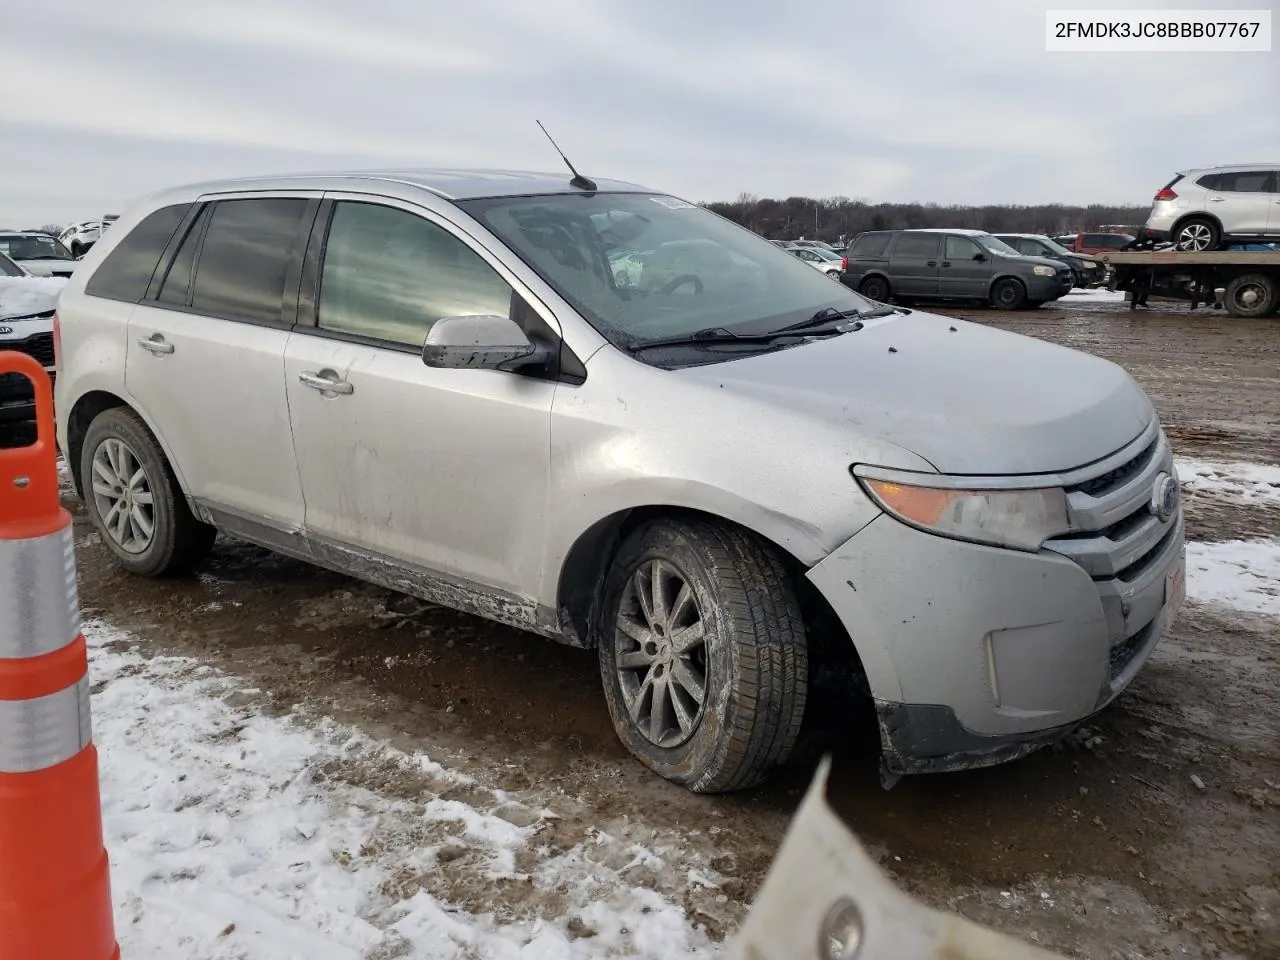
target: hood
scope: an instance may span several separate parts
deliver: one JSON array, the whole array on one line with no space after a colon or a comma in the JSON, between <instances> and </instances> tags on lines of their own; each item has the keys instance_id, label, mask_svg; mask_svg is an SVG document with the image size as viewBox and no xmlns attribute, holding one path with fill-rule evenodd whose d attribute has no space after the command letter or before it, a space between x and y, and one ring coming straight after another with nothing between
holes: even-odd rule
<instances>
[{"instance_id":1,"label":"hood","mask_svg":"<svg viewBox=\"0 0 1280 960\"><path fill-rule=\"evenodd\" d=\"M79 261L73 260L17 260L15 261L34 277L51 277L56 273L69 275L79 265Z\"/></svg>"},{"instance_id":2,"label":"hood","mask_svg":"<svg viewBox=\"0 0 1280 960\"><path fill-rule=\"evenodd\" d=\"M995 256L1006 261L1013 261L1035 265L1039 265L1052 267L1055 271L1060 270L1063 266L1063 261L1046 257L996 253Z\"/></svg>"},{"instance_id":3,"label":"hood","mask_svg":"<svg viewBox=\"0 0 1280 960\"><path fill-rule=\"evenodd\" d=\"M66 282L64 278L40 277L5 277L0 277L0 321L16 317L23 317L55 310L58 297Z\"/></svg>"},{"instance_id":4,"label":"hood","mask_svg":"<svg viewBox=\"0 0 1280 960\"><path fill-rule=\"evenodd\" d=\"M1059 472L1085 465L1115 451L1141 432L1155 415L1148 397L1124 369L1109 361L1030 337L916 311L906 316L869 320L862 330L766 354L680 370L680 375L802 412L909 450L948 474L1003 475Z\"/></svg>"}]
</instances>

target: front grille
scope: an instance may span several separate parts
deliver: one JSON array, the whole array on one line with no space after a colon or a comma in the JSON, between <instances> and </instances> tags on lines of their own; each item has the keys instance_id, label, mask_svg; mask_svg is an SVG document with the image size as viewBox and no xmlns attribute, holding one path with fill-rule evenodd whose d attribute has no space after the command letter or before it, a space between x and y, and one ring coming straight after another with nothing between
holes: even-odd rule
<instances>
[{"instance_id":1,"label":"front grille","mask_svg":"<svg viewBox=\"0 0 1280 960\"><path fill-rule=\"evenodd\" d=\"M1074 532L1045 542L1045 549L1059 553L1082 567L1095 583L1108 626L1113 652L1113 679L1146 646L1165 598L1162 570L1171 562L1181 538L1181 508L1163 522L1151 509L1152 490L1160 473L1174 474L1172 452L1162 433L1153 426L1151 436L1132 442L1133 454L1109 457L1098 465L1103 471L1092 475L1080 470L1065 488Z\"/></svg>"},{"instance_id":2,"label":"front grille","mask_svg":"<svg viewBox=\"0 0 1280 960\"><path fill-rule=\"evenodd\" d=\"M0 342L0 349L16 351L30 355L47 368L54 365L53 333L36 334L21 341L8 341ZM0 374L0 403L26 403L33 401L34 393L30 380L24 375L16 373Z\"/></svg>"},{"instance_id":3,"label":"front grille","mask_svg":"<svg viewBox=\"0 0 1280 960\"><path fill-rule=\"evenodd\" d=\"M1082 492L1094 497L1099 497L1120 486L1144 469L1154 455L1160 443L1159 434L1139 454L1121 465L1107 472L1076 484L1066 489L1069 494L1076 491Z\"/></svg>"}]
</instances>

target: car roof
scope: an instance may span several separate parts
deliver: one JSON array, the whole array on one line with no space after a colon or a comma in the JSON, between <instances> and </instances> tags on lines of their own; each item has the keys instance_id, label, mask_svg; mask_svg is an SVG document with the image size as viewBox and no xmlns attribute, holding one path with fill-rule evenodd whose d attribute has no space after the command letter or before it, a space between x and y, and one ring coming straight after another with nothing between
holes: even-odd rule
<instances>
[{"instance_id":1,"label":"car roof","mask_svg":"<svg viewBox=\"0 0 1280 960\"><path fill-rule=\"evenodd\" d=\"M910 228L902 232L922 232L956 234L970 236L981 236L990 235L989 231L965 228Z\"/></svg>"},{"instance_id":2,"label":"car roof","mask_svg":"<svg viewBox=\"0 0 1280 960\"><path fill-rule=\"evenodd\" d=\"M39 237L50 238L50 235L39 231L0 231L0 237L12 238L13 237Z\"/></svg>"},{"instance_id":3,"label":"car roof","mask_svg":"<svg viewBox=\"0 0 1280 960\"><path fill-rule=\"evenodd\" d=\"M1183 176L1193 173L1200 173L1216 171L1251 170L1273 168L1280 168L1280 162L1259 162L1255 163L1237 163L1189 168L1175 172Z\"/></svg>"},{"instance_id":4,"label":"car roof","mask_svg":"<svg viewBox=\"0 0 1280 960\"><path fill-rule=\"evenodd\" d=\"M349 179L381 181L421 187L449 201L512 196L578 194L587 192L570 185L570 174L514 170L435 168L397 169L323 171L230 179L189 184L174 190L203 193L238 191L305 188L313 182ZM593 178L600 192L661 192L630 182Z\"/></svg>"}]
</instances>

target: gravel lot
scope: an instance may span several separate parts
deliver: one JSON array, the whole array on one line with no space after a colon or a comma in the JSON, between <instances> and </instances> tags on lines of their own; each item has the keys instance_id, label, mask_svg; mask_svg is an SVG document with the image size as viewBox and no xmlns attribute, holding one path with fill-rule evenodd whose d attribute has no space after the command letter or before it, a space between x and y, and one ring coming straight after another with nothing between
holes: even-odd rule
<instances>
[{"instance_id":1,"label":"gravel lot","mask_svg":"<svg viewBox=\"0 0 1280 960\"><path fill-rule=\"evenodd\" d=\"M1071 741L1013 764L966 774L907 779L890 791L881 790L853 705L831 698L810 717L802 754L767 788L748 795L699 798L654 779L624 754L609 727L593 654L566 648L224 540L197 577L161 583L119 574L71 497L78 527L81 598L89 614L141 640L120 644L145 657L174 654L198 659L255 691L259 709L347 724L379 743L405 751L422 750L501 797L555 814L540 828L538 857L602 840L667 851L663 870L631 869L631 880L680 904L714 942L738 926L823 749L834 750L833 802L899 884L932 902L1078 957L1280 957L1280 619L1267 604L1280 585L1258 571L1262 601L1251 610L1192 600L1131 689ZM1124 364L1151 393L1181 458L1209 463L1201 479L1186 482L1190 540L1207 545L1236 540L1280 542L1280 490L1262 473L1249 482L1215 474L1213 464L1280 464L1280 320L1250 322L1171 306L1136 314L1115 303L1071 303L1015 315L957 309L960 316L1084 349ZM503 919L563 916L564 903L540 888L486 879L461 858L403 880L450 904ZM442 788L399 767L355 759L332 775L397 801L423 797ZM569 934L589 939L595 931L575 920Z\"/></svg>"}]
</instances>

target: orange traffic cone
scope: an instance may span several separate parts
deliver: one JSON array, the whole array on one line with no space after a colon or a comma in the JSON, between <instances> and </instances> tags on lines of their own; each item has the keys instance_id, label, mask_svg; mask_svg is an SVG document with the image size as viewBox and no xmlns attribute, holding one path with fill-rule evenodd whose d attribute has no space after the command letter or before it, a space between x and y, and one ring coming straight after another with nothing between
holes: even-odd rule
<instances>
[{"instance_id":1,"label":"orange traffic cone","mask_svg":"<svg viewBox=\"0 0 1280 960\"><path fill-rule=\"evenodd\" d=\"M22 373L34 383L38 437L32 446L0 451L0 960L113 960L119 956L114 934L107 856L103 844L97 758L91 738L86 644L80 629L71 518L59 502L50 379L38 362L24 354L0 351L0 373Z\"/></svg>"}]
</instances>

